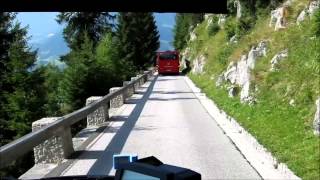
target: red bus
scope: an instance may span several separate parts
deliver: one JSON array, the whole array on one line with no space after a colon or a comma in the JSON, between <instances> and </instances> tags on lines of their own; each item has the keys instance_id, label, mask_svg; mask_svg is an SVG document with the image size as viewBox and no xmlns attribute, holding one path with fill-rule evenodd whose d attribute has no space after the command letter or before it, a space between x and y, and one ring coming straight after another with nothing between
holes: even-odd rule
<instances>
[{"instance_id":1,"label":"red bus","mask_svg":"<svg viewBox=\"0 0 320 180\"><path fill-rule=\"evenodd\" d=\"M162 52L158 52L157 55L157 60L156 60L158 72L160 74L171 73L175 74L179 74L180 63L179 60L180 60L178 51L166 51Z\"/></svg>"}]
</instances>

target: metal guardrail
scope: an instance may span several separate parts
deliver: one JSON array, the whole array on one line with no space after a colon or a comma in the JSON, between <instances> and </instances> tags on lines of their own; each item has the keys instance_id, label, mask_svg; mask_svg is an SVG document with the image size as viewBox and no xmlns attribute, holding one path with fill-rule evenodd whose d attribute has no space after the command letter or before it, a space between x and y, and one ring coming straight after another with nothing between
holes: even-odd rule
<instances>
[{"instance_id":1,"label":"metal guardrail","mask_svg":"<svg viewBox=\"0 0 320 180\"><path fill-rule=\"evenodd\" d=\"M123 87L116 91L108 94L101 99L71 113L59 118L57 121L36 131L32 132L1 147L0 148L0 168L8 166L14 161L26 153L30 151L35 147L51 137L59 135L59 133L74 124L87 117L91 113L98 109L100 107L107 104L112 99L119 95L123 94L130 88L134 88L134 85L143 79L146 80L149 76L153 74L154 70L145 71L143 75L132 81Z\"/></svg>"}]
</instances>

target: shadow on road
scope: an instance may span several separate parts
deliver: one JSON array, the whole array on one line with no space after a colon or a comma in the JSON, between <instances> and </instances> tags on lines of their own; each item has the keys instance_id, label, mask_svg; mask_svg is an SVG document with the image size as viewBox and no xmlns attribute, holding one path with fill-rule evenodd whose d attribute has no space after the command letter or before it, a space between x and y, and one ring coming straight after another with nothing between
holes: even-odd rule
<instances>
[{"instance_id":1,"label":"shadow on road","mask_svg":"<svg viewBox=\"0 0 320 180\"><path fill-rule=\"evenodd\" d=\"M111 171L112 167L113 155L114 154L120 153L125 144L126 141L129 135L132 130L146 130L148 129L134 128L136 122L140 116L141 113L148 99L151 94L156 81L157 81L157 76L156 76L149 86L146 92L142 98L137 101L137 103L134 109L131 113L128 118L124 118L126 119L123 124L116 132L112 139L104 151L84 151L80 153L85 153L89 155L88 157L82 157L85 158L92 158L97 159L96 161L91 167L87 174L90 175L103 175L107 174Z\"/></svg>"}]
</instances>

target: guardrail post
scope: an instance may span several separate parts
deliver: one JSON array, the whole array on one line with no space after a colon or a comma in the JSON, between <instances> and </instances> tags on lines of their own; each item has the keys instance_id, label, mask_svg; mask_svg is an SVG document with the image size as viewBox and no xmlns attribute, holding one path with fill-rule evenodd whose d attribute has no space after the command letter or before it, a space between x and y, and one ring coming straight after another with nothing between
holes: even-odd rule
<instances>
[{"instance_id":1,"label":"guardrail post","mask_svg":"<svg viewBox=\"0 0 320 180\"><path fill-rule=\"evenodd\" d=\"M134 83L134 91L135 91L139 88L139 84L138 83ZM135 81L137 78L138 77L131 77L131 81Z\"/></svg>"},{"instance_id":2,"label":"guardrail post","mask_svg":"<svg viewBox=\"0 0 320 180\"><path fill-rule=\"evenodd\" d=\"M92 113L87 116L87 127L93 126L97 126L104 122L105 122L109 119L108 106L107 104L106 104L96 110ZM102 96L92 96L86 99L86 105L88 105L103 98Z\"/></svg>"},{"instance_id":3,"label":"guardrail post","mask_svg":"<svg viewBox=\"0 0 320 180\"><path fill-rule=\"evenodd\" d=\"M114 98L110 100L110 109L117 108L121 107L123 104L123 94L121 94L119 95ZM122 87L112 87L114 88L110 88L109 93L115 92L116 91Z\"/></svg>"},{"instance_id":4,"label":"guardrail post","mask_svg":"<svg viewBox=\"0 0 320 180\"><path fill-rule=\"evenodd\" d=\"M142 83L142 79L140 77L142 76L140 74L136 75L136 78L139 79L138 81L138 87L139 87L144 83ZM140 79L139 79L140 78Z\"/></svg>"},{"instance_id":5,"label":"guardrail post","mask_svg":"<svg viewBox=\"0 0 320 180\"><path fill-rule=\"evenodd\" d=\"M144 71L145 77L145 82L147 82L150 77L150 72L148 71Z\"/></svg>"},{"instance_id":6,"label":"guardrail post","mask_svg":"<svg viewBox=\"0 0 320 180\"><path fill-rule=\"evenodd\" d=\"M35 164L44 163L59 163L65 158L66 158L74 152L70 127L63 129L59 135L60 136L55 136L45 141L34 148L34 154ZM32 131L35 131L56 121L59 117L50 117L46 118L43 118L39 120L32 123Z\"/></svg>"},{"instance_id":7,"label":"guardrail post","mask_svg":"<svg viewBox=\"0 0 320 180\"><path fill-rule=\"evenodd\" d=\"M132 85L131 87L127 87L129 88L125 91L123 99L124 99L124 101L128 98L132 96L134 93L134 88ZM123 87L127 86L130 82L131 81L124 81L123 83Z\"/></svg>"}]
</instances>

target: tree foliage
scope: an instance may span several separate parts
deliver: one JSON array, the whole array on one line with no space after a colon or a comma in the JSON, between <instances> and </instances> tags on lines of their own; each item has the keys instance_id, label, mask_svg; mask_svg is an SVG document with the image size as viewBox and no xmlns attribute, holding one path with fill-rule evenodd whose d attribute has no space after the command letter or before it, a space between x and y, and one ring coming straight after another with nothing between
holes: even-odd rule
<instances>
[{"instance_id":1,"label":"tree foliage","mask_svg":"<svg viewBox=\"0 0 320 180\"><path fill-rule=\"evenodd\" d=\"M0 57L1 67L0 73L1 77L0 82L1 89L0 96L1 103L0 110L0 144L1 146L13 140L22 136L31 131L31 123L45 115L45 110L42 105L45 104L45 92L43 87L44 83L43 69L31 70L36 60L36 51L31 51L27 44L27 29L21 27L19 23L14 23L15 13L0 13L0 39L1 43L0 52ZM16 161L12 166L1 171L0 176L1 176L7 173L9 174L18 175L28 169L32 163L32 156L26 156Z\"/></svg>"},{"instance_id":2,"label":"tree foliage","mask_svg":"<svg viewBox=\"0 0 320 180\"><path fill-rule=\"evenodd\" d=\"M61 12L57 17L56 21L60 24L66 23L63 33L66 41L71 49L79 48L84 41L83 36L84 38L84 33L87 33L88 38L92 41L95 46L101 38L105 32L111 32L113 25L112 21L114 18L114 16L107 12Z\"/></svg>"},{"instance_id":3,"label":"tree foliage","mask_svg":"<svg viewBox=\"0 0 320 180\"><path fill-rule=\"evenodd\" d=\"M179 50L183 49L186 45L188 40L189 40L189 35L192 30L197 24L202 22L204 19L204 13L193 14L191 13L180 13L176 15L176 23L174 29L174 47Z\"/></svg>"},{"instance_id":4,"label":"tree foliage","mask_svg":"<svg viewBox=\"0 0 320 180\"><path fill-rule=\"evenodd\" d=\"M120 13L118 17L117 36L119 43L118 49L119 53L119 58L127 62L132 62L138 71L139 70L145 69L147 66L153 63L152 60L154 59L156 51L159 47L159 34L152 13Z\"/></svg>"}]
</instances>

